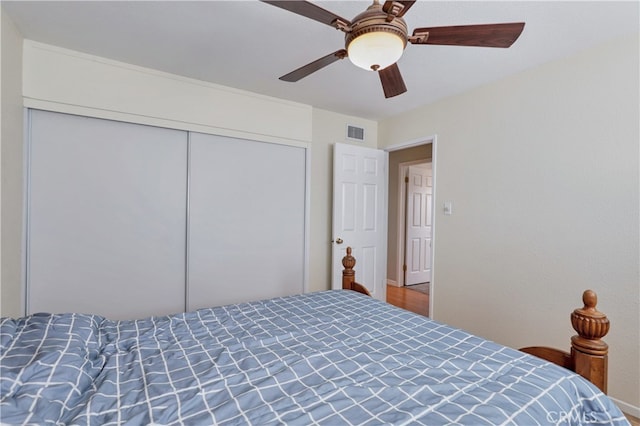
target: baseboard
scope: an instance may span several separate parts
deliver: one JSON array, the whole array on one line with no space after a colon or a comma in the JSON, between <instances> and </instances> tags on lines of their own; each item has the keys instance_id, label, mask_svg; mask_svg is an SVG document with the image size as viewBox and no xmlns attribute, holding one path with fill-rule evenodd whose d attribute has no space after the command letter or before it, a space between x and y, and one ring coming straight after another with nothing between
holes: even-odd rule
<instances>
[{"instance_id":1,"label":"baseboard","mask_svg":"<svg viewBox=\"0 0 640 426\"><path fill-rule=\"evenodd\" d=\"M398 284L395 280L387 279L387 285L389 285L397 287L402 287L402 285Z\"/></svg>"},{"instance_id":2,"label":"baseboard","mask_svg":"<svg viewBox=\"0 0 640 426\"><path fill-rule=\"evenodd\" d=\"M626 414L628 414L635 417L640 418L640 407L632 405L612 397L609 398Z\"/></svg>"}]
</instances>

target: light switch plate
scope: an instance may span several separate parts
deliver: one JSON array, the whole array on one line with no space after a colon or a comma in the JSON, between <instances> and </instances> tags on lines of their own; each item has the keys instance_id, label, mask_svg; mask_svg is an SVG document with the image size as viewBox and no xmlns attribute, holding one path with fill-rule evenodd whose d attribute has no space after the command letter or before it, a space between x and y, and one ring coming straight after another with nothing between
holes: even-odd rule
<instances>
[{"instance_id":1,"label":"light switch plate","mask_svg":"<svg viewBox=\"0 0 640 426\"><path fill-rule=\"evenodd\" d=\"M452 215L452 202L450 201L448 201L444 203L443 211L445 215Z\"/></svg>"}]
</instances>

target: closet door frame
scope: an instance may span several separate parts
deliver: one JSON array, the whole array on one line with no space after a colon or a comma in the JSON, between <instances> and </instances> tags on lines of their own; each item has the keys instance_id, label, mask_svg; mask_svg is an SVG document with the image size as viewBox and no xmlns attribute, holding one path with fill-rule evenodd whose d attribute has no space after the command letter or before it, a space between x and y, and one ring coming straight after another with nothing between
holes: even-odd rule
<instances>
[{"instance_id":1,"label":"closet door frame","mask_svg":"<svg viewBox=\"0 0 640 426\"><path fill-rule=\"evenodd\" d=\"M24 133L25 167L23 223L23 231L22 268L24 272L22 278L22 303L23 315L29 311L29 288L28 284L29 260L29 234L30 212L28 200L31 194L29 178L30 156L30 135L29 131L30 121L30 111L35 110L80 115L85 117L118 121L133 124L146 125L176 130L182 130L189 133L194 132L245 139L252 141L270 143L296 147L304 149L305 163L305 175L304 222L303 265L302 288L304 293L309 292L310 224L311 187L311 144L307 142L239 131L161 118L140 116L132 114L113 111L105 111L87 107L59 104L55 102L46 102L36 107L27 105L24 109ZM189 212L189 178L187 173L187 220L185 224L185 235L188 236ZM188 303L188 286L185 284L185 311ZM188 262L189 250L188 241L185 237L186 248L185 257ZM188 283L188 268L185 268L185 283ZM190 154L188 143L187 148L187 162Z\"/></svg>"}]
</instances>

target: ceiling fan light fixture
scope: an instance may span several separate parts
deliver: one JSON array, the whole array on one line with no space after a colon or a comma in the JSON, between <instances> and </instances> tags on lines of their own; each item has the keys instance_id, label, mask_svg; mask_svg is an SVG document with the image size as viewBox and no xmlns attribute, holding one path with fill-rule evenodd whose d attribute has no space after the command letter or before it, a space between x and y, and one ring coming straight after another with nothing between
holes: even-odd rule
<instances>
[{"instance_id":1,"label":"ceiling fan light fixture","mask_svg":"<svg viewBox=\"0 0 640 426\"><path fill-rule=\"evenodd\" d=\"M393 32L385 31L373 31L371 32L366 32L351 40L347 47L348 56L353 64L363 69L376 71L381 70L397 62L402 55L406 44L404 40Z\"/></svg>"},{"instance_id":2,"label":"ceiling fan light fixture","mask_svg":"<svg viewBox=\"0 0 640 426\"><path fill-rule=\"evenodd\" d=\"M362 69L377 71L384 91L385 98L397 96L407 91L397 63L408 43L415 45L446 45L508 48L521 35L525 22L502 23L415 28L411 36L403 16L417 0L386 0L383 5L377 0L350 21L307 1L273 0L260 0L267 3L330 26L345 33L345 48L335 51L280 77L282 81L295 82L347 56L353 64Z\"/></svg>"}]
</instances>

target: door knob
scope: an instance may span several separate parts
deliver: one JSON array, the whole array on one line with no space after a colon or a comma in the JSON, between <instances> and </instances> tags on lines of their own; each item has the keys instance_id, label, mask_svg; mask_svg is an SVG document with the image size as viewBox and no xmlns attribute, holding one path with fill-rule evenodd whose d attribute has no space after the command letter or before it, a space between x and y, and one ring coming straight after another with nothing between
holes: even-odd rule
<instances>
[{"instance_id":1,"label":"door knob","mask_svg":"<svg viewBox=\"0 0 640 426\"><path fill-rule=\"evenodd\" d=\"M344 241L340 238L338 238L334 241L338 244L342 244Z\"/></svg>"}]
</instances>

